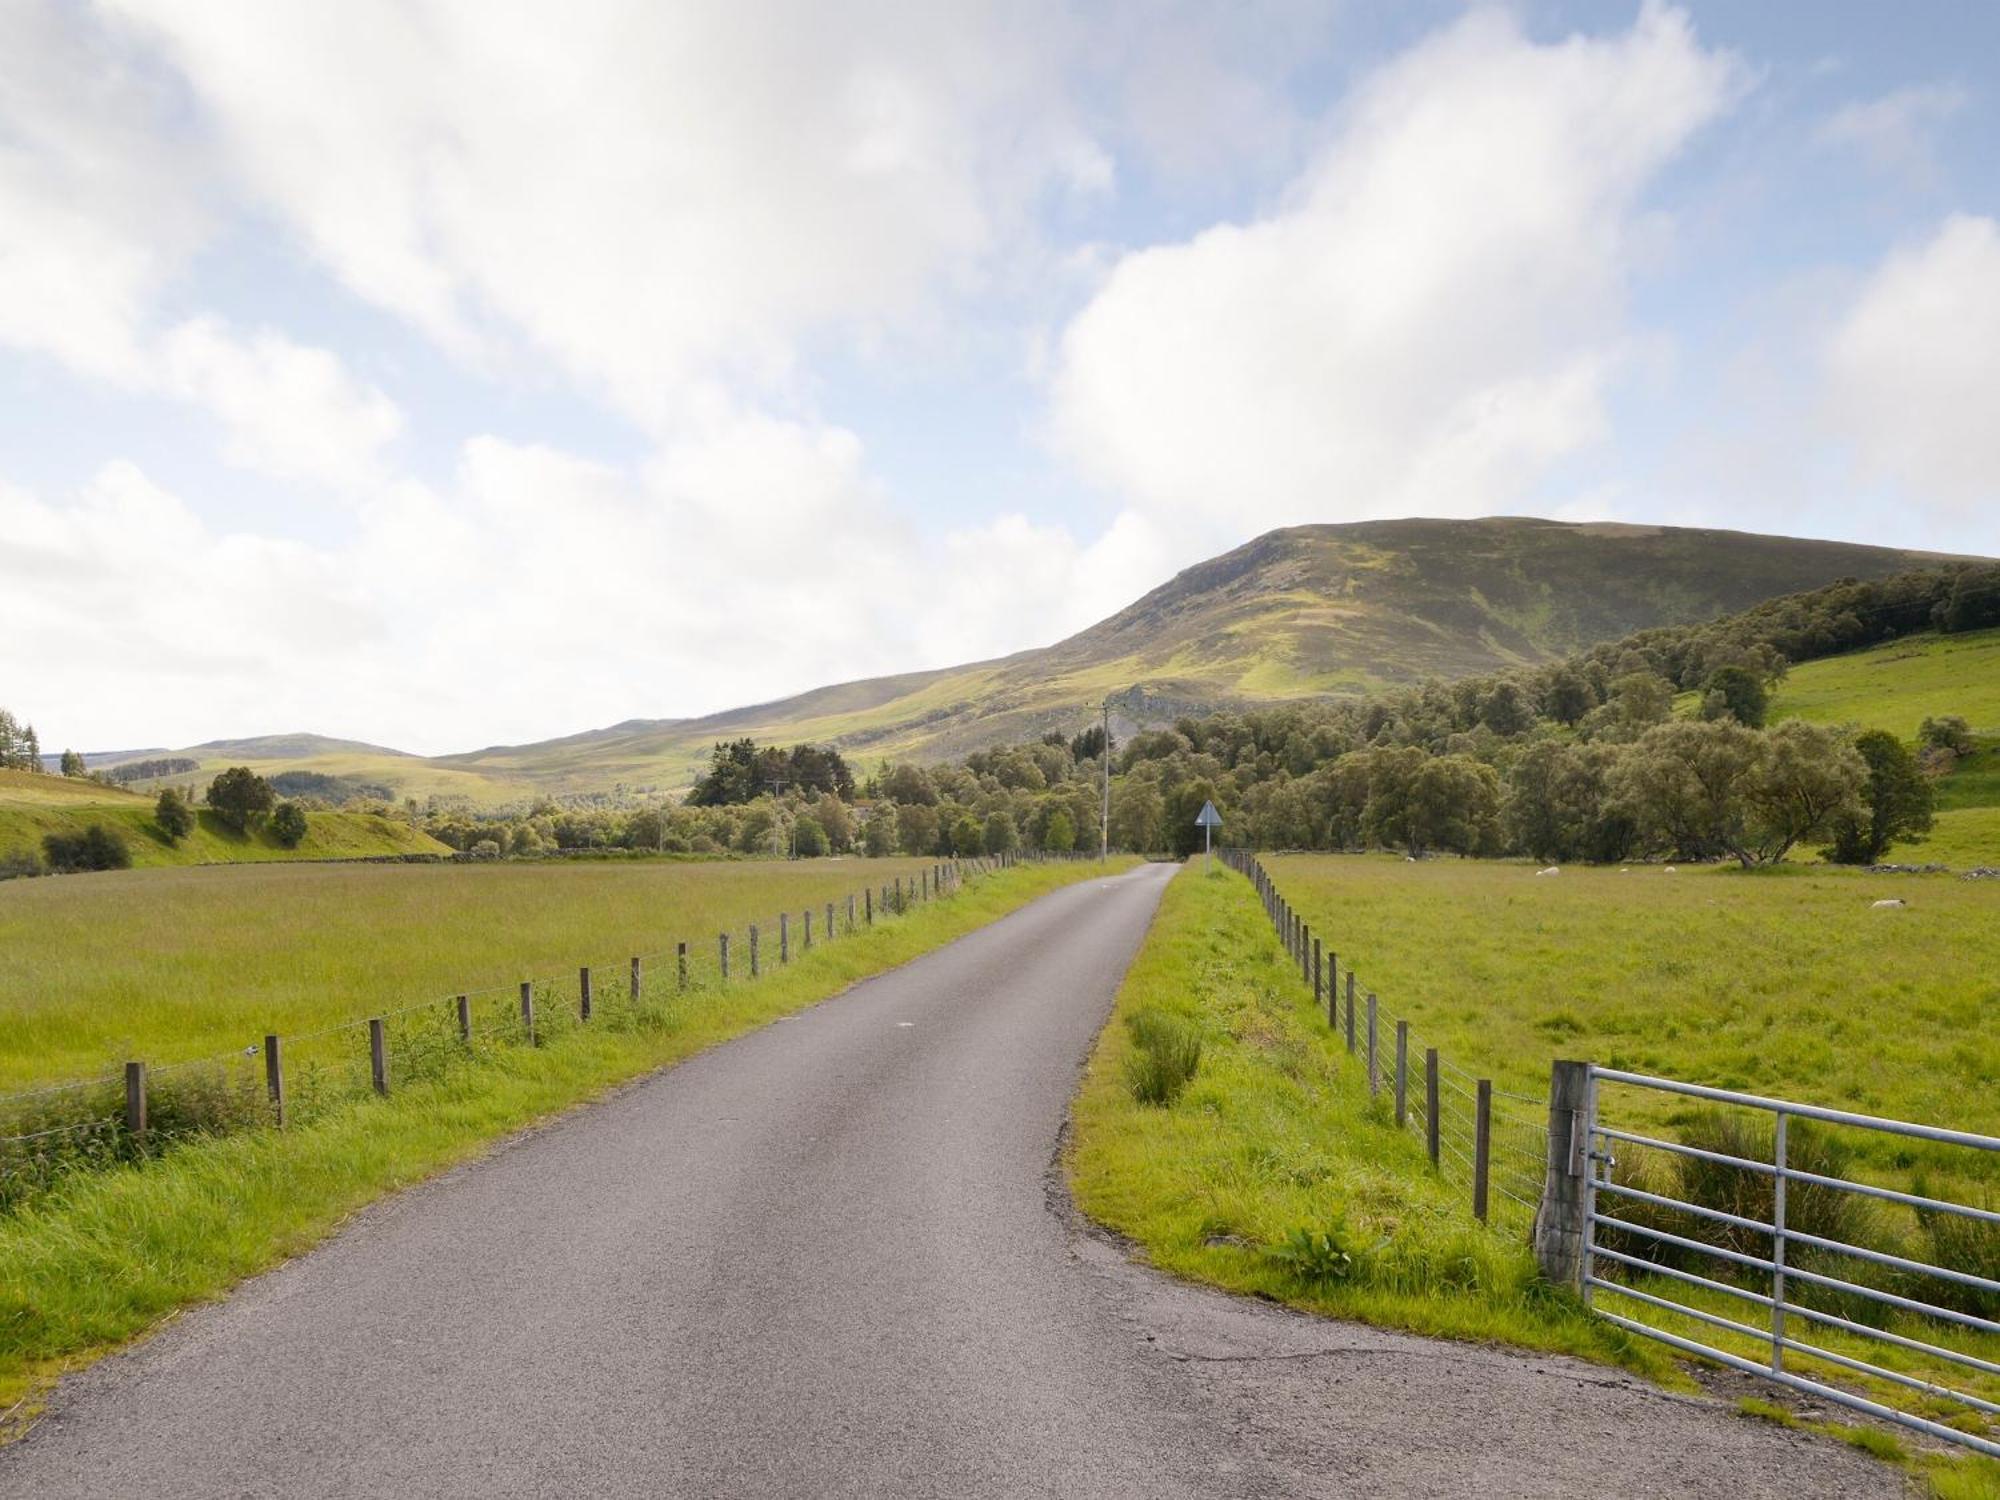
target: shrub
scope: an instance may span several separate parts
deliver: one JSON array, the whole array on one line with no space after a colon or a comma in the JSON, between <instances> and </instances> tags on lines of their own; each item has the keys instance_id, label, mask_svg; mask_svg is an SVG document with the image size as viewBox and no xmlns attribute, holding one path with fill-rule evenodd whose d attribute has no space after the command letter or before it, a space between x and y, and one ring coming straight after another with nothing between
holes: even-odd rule
<instances>
[{"instance_id":1,"label":"shrub","mask_svg":"<svg viewBox=\"0 0 2000 1500\"><path fill-rule=\"evenodd\" d=\"M20 849L0 854L0 880L38 876L45 873L42 857L32 849Z\"/></svg>"},{"instance_id":2,"label":"shrub","mask_svg":"<svg viewBox=\"0 0 2000 1500\"><path fill-rule=\"evenodd\" d=\"M297 847L307 832L307 817L298 802L289 800L278 804L272 814L270 822L271 832L281 846L289 849Z\"/></svg>"},{"instance_id":3,"label":"shrub","mask_svg":"<svg viewBox=\"0 0 2000 1500\"><path fill-rule=\"evenodd\" d=\"M207 793L208 804L237 832L244 832L251 816L268 812L275 802L275 795L269 782L246 767L237 766L226 770L213 779Z\"/></svg>"},{"instance_id":4,"label":"shrub","mask_svg":"<svg viewBox=\"0 0 2000 1500\"><path fill-rule=\"evenodd\" d=\"M1969 755L1974 748L1974 741L1967 719L1956 714L1933 717L1926 717L1919 726L1918 739L1922 747L1948 751L1957 756Z\"/></svg>"},{"instance_id":5,"label":"shrub","mask_svg":"<svg viewBox=\"0 0 2000 1500\"><path fill-rule=\"evenodd\" d=\"M1159 1010L1142 1010L1129 1017L1127 1024L1136 1048L1125 1061L1126 1080L1136 1100L1145 1105L1170 1105L1193 1078L1199 1065L1203 1045L1199 1029L1191 1023Z\"/></svg>"},{"instance_id":6,"label":"shrub","mask_svg":"<svg viewBox=\"0 0 2000 1500\"><path fill-rule=\"evenodd\" d=\"M57 873L109 870L129 868L131 864L130 851L122 836L101 824L92 823L83 832L75 834L53 833L43 836L44 851L50 868Z\"/></svg>"},{"instance_id":7,"label":"shrub","mask_svg":"<svg viewBox=\"0 0 2000 1500\"><path fill-rule=\"evenodd\" d=\"M178 790L169 786L160 792L155 807L154 820L170 844L176 844L193 830L195 822L191 807Z\"/></svg>"}]
</instances>

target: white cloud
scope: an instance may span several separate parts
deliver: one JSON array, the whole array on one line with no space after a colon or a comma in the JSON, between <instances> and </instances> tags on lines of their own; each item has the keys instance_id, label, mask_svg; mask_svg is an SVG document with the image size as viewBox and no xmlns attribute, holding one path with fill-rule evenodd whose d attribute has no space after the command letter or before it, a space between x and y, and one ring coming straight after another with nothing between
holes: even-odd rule
<instances>
[{"instance_id":1,"label":"white cloud","mask_svg":"<svg viewBox=\"0 0 2000 1500\"><path fill-rule=\"evenodd\" d=\"M0 5L0 343L50 355L94 377L126 382L141 378L145 359L139 327L154 295L206 232L200 178L191 158L159 124L161 91L136 59L110 39L42 0Z\"/></svg>"},{"instance_id":2,"label":"white cloud","mask_svg":"<svg viewBox=\"0 0 2000 1500\"><path fill-rule=\"evenodd\" d=\"M1986 520L1988 537L1997 537L1991 519L2000 503L2000 423L1995 420L1995 392L2000 390L2000 225L1990 218L1954 214L1924 242L1893 252L1868 278L1826 345L1825 372L1833 435L1850 443L1866 473L1947 520Z\"/></svg>"},{"instance_id":3,"label":"white cloud","mask_svg":"<svg viewBox=\"0 0 2000 1500\"><path fill-rule=\"evenodd\" d=\"M1627 35L1536 46L1504 15L1477 12L1391 63L1361 86L1337 133L1271 216L1125 256L1064 335L1053 394L1056 439L1094 478L1157 513L1215 532L1373 515L1491 513L1506 508L1549 464L1604 434L1603 393L1624 341L1621 311L1640 190L1687 139L1728 104L1738 76L1729 59L1700 49L1683 14L1649 4Z\"/></svg>"},{"instance_id":4,"label":"white cloud","mask_svg":"<svg viewBox=\"0 0 2000 1500\"><path fill-rule=\"evenodd\" d=\"M800 341L828 327L852 331L917 315L930 293L975 285L1001 247L1027 232L1034 200L1051 187L1102 188L1105 156L1069 121L1053 63L1039 46L1039 5L760 7L715 0L664 6L616 0L540 9L366 0L331 8L304 0L255 6L116 0L117 8L179 64L242 181L349 287L462 351L493 359L518 337L656 428L682 420L718 377L789 395Z\"/></svg>"},{"instance_id":5,"label":"white cloud","mask_svg":"<svg viewBox=\"0 0 2000 1500\"><path fill-rule=\"evenodd\" d=\"M1930 186L1939 175L1934 153L1934 136L1939 127L1960 113L1968 102L1967 92L1956 84L1938 83L1902 88L1876 98L1847 104L1823 121L1815 135L1820 144L1857 151L1876 170L1901 176L1921 186Z\"/></svg>"},{"instance_id":6,"label":"white cloud","mask_svg":"<svg viewBox=\"0 0 2000 1500\"><path fill-rule=\"evenodd\" d=\"M222 423L226 434L222 449L225 462L283 479L304 479L355 488L377 477L379 451L402 430L402 414L385 395L352 379L339 357L326 350L300 345L269 327L240 338L212 317L182 322L161 339L154 359L155 377L163 389L208 408Z\"/></svg>"}]
</instances>

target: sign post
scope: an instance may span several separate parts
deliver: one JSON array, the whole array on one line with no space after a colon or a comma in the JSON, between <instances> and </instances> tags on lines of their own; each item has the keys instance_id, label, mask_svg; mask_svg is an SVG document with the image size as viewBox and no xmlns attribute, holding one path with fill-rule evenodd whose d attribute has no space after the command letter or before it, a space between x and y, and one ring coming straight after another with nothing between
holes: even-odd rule
<instances>
[{"instance_id":1,"label":"sign post","mask_svg":"<svg viewBox=\"0 0 2000 1500\"><path fill-rule=\"evenodd\" d=\"M1204 873L1208 872L1210 859L1212 835L1213 830L1221 825L1222 819L1211 801L1205 801L1195 821L1204 832Z\"/></svg>"}]
</instances>

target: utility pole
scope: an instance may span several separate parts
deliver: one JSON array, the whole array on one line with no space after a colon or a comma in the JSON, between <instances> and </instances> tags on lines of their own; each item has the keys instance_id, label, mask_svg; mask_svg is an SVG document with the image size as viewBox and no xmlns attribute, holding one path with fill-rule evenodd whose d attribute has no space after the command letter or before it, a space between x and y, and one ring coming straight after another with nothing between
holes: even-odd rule
<instances>
[{"instance_id":1,"label":"utility pole","mask_svg":"<svg viewBox=\"0 0 2000 1500\"><path fill-rule=\"evenodd\" d=\"M1108 830L1110 807L1110 765L1111 743L1109 728L1109 699L1102 704L1102 722L1103 742L1101 751L1102 773L1102 805L1100 839L1100 862L1108 862Z\"/></svg>"}]
</instances>

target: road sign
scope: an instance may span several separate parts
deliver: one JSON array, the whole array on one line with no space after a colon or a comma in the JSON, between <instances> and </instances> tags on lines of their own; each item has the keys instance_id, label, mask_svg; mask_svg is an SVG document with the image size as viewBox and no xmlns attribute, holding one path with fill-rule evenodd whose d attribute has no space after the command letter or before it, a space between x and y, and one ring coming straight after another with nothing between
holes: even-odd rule
<instances>
[{"instance_id":1,"label":"road sign","mask_svg":"<svg viewBox=\"0 0 2000 1500\"><path fill-rule=\"evenodd\" d=\"M1195 820L1196 825L1204 831L1204 871L1208 869L1212 831L1221 825L1221 817L1211 801L1205 801Z\"/></svg>"}]
</instances>

